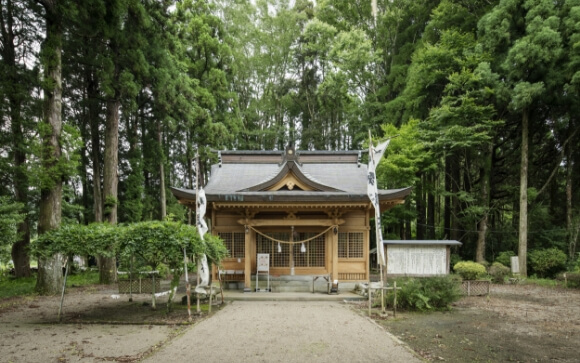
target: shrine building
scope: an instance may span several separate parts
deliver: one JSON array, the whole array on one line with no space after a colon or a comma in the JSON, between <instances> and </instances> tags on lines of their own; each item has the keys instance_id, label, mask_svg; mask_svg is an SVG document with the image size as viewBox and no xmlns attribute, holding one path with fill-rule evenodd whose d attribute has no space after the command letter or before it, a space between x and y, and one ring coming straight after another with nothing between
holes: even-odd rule
<instances>
[{"instance_id":1,"label":"shrine building","mask_svg":"<svg viewBox=\"0 0 580 363\"><path fill-rule=\"evenodd\" d=\"M331 281L337 280L341 283L369 281L370 263L369 256L370 234L375 232L370 220L374 217L374 210L367 194L367 165L361 163L361 151L300 151L288 146L285 151L220 151L220 162L212 166L210 180L204 188L207 202L207 216L211 233L220 237L228 248L231 255L222 262L223 280L243 282L245 292L252 290L258 267L257 255L268 255L268 273L272 276L323 276ZM379 190L381 213L403 202L411 188ZM173 194L181 203L195 210L196 190L172 188ZM217 278L217 271L214 267L213 278Z\"/></svg>"}]
</instances>

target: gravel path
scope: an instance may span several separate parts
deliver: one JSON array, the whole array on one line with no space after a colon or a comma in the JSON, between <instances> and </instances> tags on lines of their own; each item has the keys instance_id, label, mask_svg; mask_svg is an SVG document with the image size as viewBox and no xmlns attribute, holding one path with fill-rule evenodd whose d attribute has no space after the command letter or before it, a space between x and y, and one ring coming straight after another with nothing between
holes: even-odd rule
<instances>
[{"instance_id":1,"label":"gravel path","mask_svg":"<svg viewBox=\"0 0 580 363\"><path fill-rule=\"evenodd\" d=\"M387 332L369 319L358 314L343 303L311 301L307 302L293 301L234 301L211 318L203 321L189 329L181 336L148 358L145 362L182 362L189 361L212 362L361 362L422 362L417 357Z\"/></svg>"}]
</instances>

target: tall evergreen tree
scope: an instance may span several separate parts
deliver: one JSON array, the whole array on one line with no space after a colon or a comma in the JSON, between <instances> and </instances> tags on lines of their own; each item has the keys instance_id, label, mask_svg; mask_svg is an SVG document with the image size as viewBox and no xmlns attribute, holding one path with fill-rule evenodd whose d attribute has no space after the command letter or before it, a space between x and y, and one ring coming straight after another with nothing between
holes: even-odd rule
<instances>
[{"instance_id":1,"label":"tall evergreen tree","mask_svg":"<svg viewBox=\"0 0 580 363\"><path fill-rule=\"evenodd\" d=\"M62 62L62 40L64 28L64 17L70 4L65 0L58 1L36 0L44 8L46 29L45 39L41 51L41 64L43 68L44 116L39 125L39 133L42 139L42 149L41 159L44 177L41 181L41 189L40 208L38 226L38 233L42 234L59 227L61 223L62 211L62 190L64 178L62 171L63 156L61 146L61 140L63 124L62 119ZM39 258L37 281L35 289L41 294L56 294L62 284L62 256L58 255Z\"/></svg>"},{"instance_id":2,"label":"tall evergreen tree","mask_svg":"<svg viewBox=\"0 0 580 363\"><path fill-rule=\"evenodd\" d=\"M527 1L513 0L503 0L480 20L481 39L484 45L495 57L494 70L505 76L510 93L509 107L512 113L519 115L521 122L521 143L519 217L519 246L518 250L520 275L527 276L528 225L528 179L530 124L544 121L533 118L534 111L540 107L540 98L547 90L549 72L562 54L562 40L559 30L560 19L557 14L554 3L548 0Z\"/></svg>"},{"instance_id":3,"label":"tall evergreen tree","mask_svg":"<svg viewBox=\"0 0 580 363\"><path fill-rule=\"evenodd\" d=\"M27 206L31 205L29 189L30 188L28 162L31 152L31 147L28 141L34 129L34 124L30 121L37 116L36 100L34 96L34 89L38 87L37 76L37 69L29 56L35 53L33 47L40 42L39 35L34 29L41 26L39 19L35 16L38 12L38 6L32 1L8 0L0 4L0 72L3 76L0 86L0 115L6 115L1 119L9 121L10 129L2 130L2 144L10 145L11 167L9 173L11 177L10 184L14 194L14 202ZM30 259L28 251L31 235L31 214L26 211L25 216L18 225L18 238L11 247L11 254L16 277L25 277L30 276ZM2 122L1 129L5 128Z\"/></svg>"}]
</instances>

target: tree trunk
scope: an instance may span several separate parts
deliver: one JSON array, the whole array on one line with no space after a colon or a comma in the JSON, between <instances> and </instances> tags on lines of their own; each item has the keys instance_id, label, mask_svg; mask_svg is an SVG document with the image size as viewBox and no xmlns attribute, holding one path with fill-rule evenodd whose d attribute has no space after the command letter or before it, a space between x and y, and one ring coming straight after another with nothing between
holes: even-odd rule
<instances>
[{"instance_id":1,"label":"tree trunk","mask_svg":"<svg viewBox=\"0 0 580 363\"><path fill-rule=\"evenodd\" d=\"M129 144L129 148L127 156L131 169L130 173L127 177L125 184L126 188L124 201L125 205L125 214L124 216L125 222L138 222L142 220L143 212L143 202L142 200L144 192L143 159L142 150L139 145L139 121L141 116L138 110L133 117L126 117L125 120L127 140Z\"/></svg>"},{"instance_id":2,"label":"tree trunk","mask_svg":"<svg viewBox=\"0 0 580 363\"><path fill-rule=\"evenodd\" d=\"M89 71L87 75L87 94L89 101L89 113L88 117L90 122L91 134L92 154L91 152L93 175L93 198L94 220L97 224L103 222L103 204L101 180L101 160L100 133L99 129L100 123L99 113L98 90L97 84L95 80L92 71Z\"/></svg>"},{"instance_id":3,"label":"tree trunk","mask_svg":"<svg viewBox=\"0 0 580 363\"><path fill-rule=\"evenodd\" d=\"M107 109L105 133L105 146L103 178L103 193L105 200L105 205L104 216L109 223L113 224L117 224L118 168L118 139L119 117L120 101L116 99L107 101Z\"/></svg>"},{"instance_id":4,"label":"tree trunk","mask_svg":"<svg viewBox=\"0 0 580 363\"><path fill-rule=\"evenodd\" d=\"M24 220L18 225L18 229L19 240L12 245L11 255L14 265L15 277L28 277L31 275L30 264L30 257L28 251L30 243L30 229L28 211L24 210L25 215ZM26 155L23 144L24 140L22 129L18 125L18 132L13 135L15 142L14 160L15 164L14 183L14 188L15 202L22 203L25 207L28 202L28 176L26 170ZM13 119L13 123L19 122Z\"/></svg>"},{"instance_id":5,"label":"tree trunk","mask_svg":"<svg viewBox=\"0 0 580 363\"><path fill-rule=\"evenodd\" d=\"M26 169L27 165L26 144L23 129L23 121L21 113L21 104L17 98L10 94L9 98L13 141L14 167L13 178L14 198L15 202L22 203L25 207L28 202L28 175ZM28 251L30 243L30 232L28 212L25 209L25 218L17 227L19 238L17 242L12 245L11 255L14 265L15 277L26 277L30 276L30 257ZM9 73L15 75L14 71ZM18 80L12 80L17 83Z\"/></svg>"},{"instance_id":6,"label":"tree trunk","mask_svg":"<svg viewBox=\"0 0 580 363\"><path fill-rule=\"evenodd\" d=\"M194 168L193 166L194 154L189 141L186 151L187 165L187 172L186 176L187 180L186 180L188 188L192 190L194 187ZM188 224L191 225L193 224L193 212L192 208L188 208ZM187 140L191 140L191 135L188 130Z\"/></svg>"},{"instance_id":7,"label":"tree trunk","mask_svg":"<svg viewBox=\"0 0 580 363\"><path fill-rule=\"evenodd\" d=\"M480 202L484 210L484 214L478 224L478 237L476 247L476 254L475 258L476 262L485 262L486 236L488 226L489 206L490 184L491 165L492 159L493 145L489 144L488 149L484 161L484 165L481 170L481 179Z\"/></svg>"},{"instance_id":8,"label":"tree trunk","mask_svg":"<svg viewBox=\"0 0 580 363\"><path fill-rule=\"evenodd\" d=\"M573 171L572 152L572 148L571 144L574 143L569 143L566 148L567 155L566 157L567 161L566 170L566 221L568 234L568 238L569 258L573 260L576 258L576 247L578 236L578 229L574 229L573 216L573 189L572 185L573 181Z\"/></svg>"},{"instance_id":9,"label":"tree trunk","mask_svg":"<svg viewBox=\"0 0 580 363\"><path fill-rule=\"evenodd\" d=\"M161 123L158 123L157 136L159 146L160 154L159 168L160 178L160 212L161 214L160 219L163 220L166 218L166 199L165 180L165 176L164 165L165 159L163 156L163 145L162 130Z\"/></svg>"},{"instance_id":10,"label":"tree trunk","mask_svg":"<svg viewBox=\"0 0 580 363\"><path fill-rule=\"evenodd\" d=\"M436 209L435 206L435 197L434 193L435 185L435 172L429 172L427 177L429 181L431 188L428 189L427 200L427 239L434 240L436 236L435 233L435 219L436 221L435 214Z\"/></svg>"},{"instance_id":11,"label":"tree trunk","mask_svg":"<svg viewBox=\"0 0 580 363\"><path fill-rule=\"evenodd\" d=\"M446 155L445 162L445 188L446 194L444 198L444 239L449 239L451 236L451 199L450 195L451 191L451 157Z\"/></svg>"},{"instance_id":12,"label":"tree trunk","mask_svg":"<svg viewBox=\"0 0 580 363\"><path fill-rule=\"evenodd\" d=\"M109 223L113 225L117 223L118 185L118 139L119 117L120 101L115 97L107 101L106 121L105 130L105 147L103 177L103 195L105 200L104 209L104 216ZM110 258L100 256L99 261L100 283L105 284L109 284L115 281L116 275L116 262L114 257Z\"/></svg>"},{"instance_id":13,"label":"tree trunk","mask_svg":"<svg viewBox=\"0 0 580 363\"><path fill-rule=\"evenodd\" d=\"M412 223L410 218L405 220L405 225L403 231L404 234L402 238L404 240L411 240L412 238ZM412 207L411 206L411 202L409 198L408 197L405 201L405 209L409 211Z\"/></svg>"},{"instance_id":14,"label":"tree trunk","mask_svg":"<svg viewBox=\"0 0 580 363\"><path fill-rule=\"evenodd\" d=\"M43 89L44 93L44 118L40 124L40 133L42 137L42 151L41 162L45 177L41 184L38 224L38 233L42 234L59 227L61 223L62 207L62 188L63 180L57 164L61 157L61 147L59 141L62 129L62 86L61 71L62 35L61 18L56 9L57 5L53 2L43 2L46 12L46 38L43 48L45 55L44 72L47 86ZM35 290L41 294L52 295L58 293L63 281L62 268L62 256L57 254L49 258L40 258L38 262L38 272Z\"/></svg>"},{"instance_id":15,"label":"tree trunk","mask_svg":"<svg viewBox=\"0 0 580 363\"><path fill-rule=\"evenodd\" d=\"M425 236L425 208L423 186L423 174L417 175L418 181L416 191L416 209L417 213L416 236L416 240L423 240Z\"/></svg>"},{"instance_id":16,"label":"tree trunk","mask_svg":"<svg viewBox=\"0 0 580 363\"><path fill-rule=\"evenodd\" d=\"M529 112L527 108L524 108L522 116L522 133L521 156L520 182L519 225L519 246L518 250L520 274L522 276L527 276L527 240L528 200L527 190L528 186L528 151L529 147L528 143L529 125Z\"/></svg>"},{"instance_id":17,"label":"tree trunk","mask_svg":"<svg viewBox=\"0 0 580 363\"><path fill-rule=\"evenodd\" d=\"M452 194L451 201L451 216L450 239L453 240L459 240L460 231L459 230L459 219L457 216L460 210L460 204L459 199L457 196L459 192L460 178L460 170L458 158L454 156L451 157L452 162L451 167L451 190Z\"/></svg>"},{"instance_id":18,"label":"tree trunk","mask_svg":"<svg viewBox=\"0 0 580 363\"><path fill-rule=\"evenodd\" d=\"M26 206L28 202L28 175L26 170L27 164L27 148L24 129L24 118L21 112L28 92L25 85L20 78L22 73L17 65L17 43L23 41L18 39L18 32L13 28L14 20L17 16L13 12L14 6L10 0L3 8L3 13L0 17L2 21L2 31L0 35L1 51L0 57L4 67L3 74L13 91L6 93L9 107L9 116L12 134L12 149L14 165L12 171L13 179L14 201ZM11 255L14 265L15 277L30 277L30 259L28 251L30 240L29 219L28 214L25 210L25 218L17 227L19 238L12 246Z\"/></svg>"}]
</instances>

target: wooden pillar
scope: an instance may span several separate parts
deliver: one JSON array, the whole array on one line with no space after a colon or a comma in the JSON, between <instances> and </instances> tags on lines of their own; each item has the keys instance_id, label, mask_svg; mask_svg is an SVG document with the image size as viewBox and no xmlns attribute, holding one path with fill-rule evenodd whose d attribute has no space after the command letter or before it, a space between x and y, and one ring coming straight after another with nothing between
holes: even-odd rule
<instances>
[{"instance_id":1,"label":"wooden pillar","mask_svg":"<svg viewBox=\"0 0 580 363\"><path fill-rule=\"evenodd\" d=\"M367 209L366 213L365 214L365 225L364 240L365 240L363 252L363 256L365 256L366 260L366 280L370 281L370 229L371 231L370 222L370 209ZM377 262L378 260L378 247L377 249Z\"/></svg>"},{"instance_id":2,"label":"wooden pillar","mask_svg":"<svg viewBox=\"0 0 580 363\"><path fill-rule=\"evenodd\" d=\"M251 229L245 229L245 256L244 260L245 264L244 273L244 292L251 292L251 278L252 256L252 237L254 233Z\"/></svg>"},{"instance_id":3,"label":"wooden pillar","mask_svg":"<svg viewBox=\"0 0 580 363\"><path fill-rule=\"evenodd\" d=\"M331 249L332 257L331 262L332 260L331 273L331 282L339 279L338 275L338 227L336 227L332 229L327 233L330 237L332 247ZM335 229L336 231L337 233L335 233Z\"/></svg>"}]
</instances>

